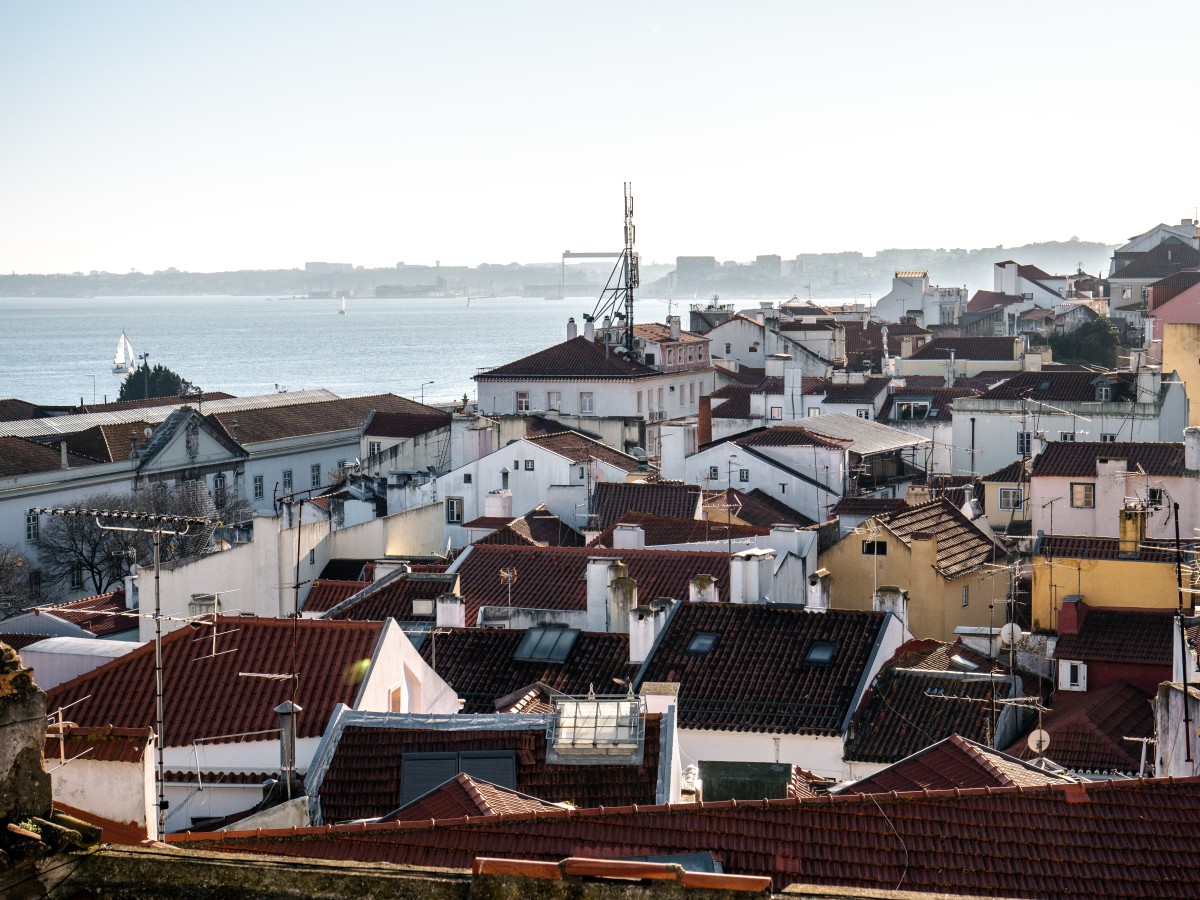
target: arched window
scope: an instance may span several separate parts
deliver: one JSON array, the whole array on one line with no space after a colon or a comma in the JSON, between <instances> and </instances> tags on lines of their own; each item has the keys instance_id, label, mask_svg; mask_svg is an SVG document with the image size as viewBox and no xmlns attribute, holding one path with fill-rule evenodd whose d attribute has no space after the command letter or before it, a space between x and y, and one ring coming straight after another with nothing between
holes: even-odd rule
<instances>
[{"instance_id":1,"label":"arched window","mask_svg":"<svg viewBox=\"0 0 1200 900\"><path fill-rule=\"evenodd\" d=\"M215 506L222 507L226 504L227 498L227 484L226 477L222 472L214 476L213 483L213 491Z\"/></svg>"}]
</instances>

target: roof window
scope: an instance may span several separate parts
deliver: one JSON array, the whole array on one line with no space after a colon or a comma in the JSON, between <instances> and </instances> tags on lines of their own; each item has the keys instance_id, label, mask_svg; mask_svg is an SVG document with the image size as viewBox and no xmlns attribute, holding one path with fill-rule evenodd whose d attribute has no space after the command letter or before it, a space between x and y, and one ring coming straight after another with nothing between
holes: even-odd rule
<instances>
[{"instance_id":1,"label":"roof window","mask_svg":"<svg viewBox=\"0 0 1200 900\"><path fill-rule=\"evenodd\" d=\"M580 633L580 629L568 628L557 626L541 626L528 629L514 652L513 659L517 661L561 663L565 661Z\"/></svg>"},{"instance_id":2,"label":"roof window","mask_svg":"<svg viewBox=\"0 0 1200 900\"><path fill-rule=\"evenodd\" d=\"M703 655L709 652L713 647L715 643L717 635L713 633L701 632L697 632L693 637L687 648L687 653L695 655Z\"/></svg>"},{"instance_id":3,"label":"roof window","mask_svg":"<svg viewBox=\"0 0 1200 900\"><path fill-rule=\"evenodd\" d=\"M830 662L836 648L834 644L826 642L814 642L810 647L804 658L804 662L808 664L826 664Z\"/></svg>"}]
</instances>

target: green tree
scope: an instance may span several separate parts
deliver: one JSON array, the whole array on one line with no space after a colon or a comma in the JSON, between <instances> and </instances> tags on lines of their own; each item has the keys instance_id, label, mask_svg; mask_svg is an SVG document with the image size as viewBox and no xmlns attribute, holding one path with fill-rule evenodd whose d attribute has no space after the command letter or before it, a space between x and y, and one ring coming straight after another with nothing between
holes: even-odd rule
<instances>
[{"instance_id":1,"label":"green tree","mask_svg":"<svg viewBox=\"0 0 1200 900\"><path fill-rule=\"evenodd\" d=\"M150 367L147 361L143 360L142 365L127 375L121 385L117 401L129 401L160 397L179 396L185 383L180 375L161 364Z\"/></svg>"},{"instance_id":2,"label":"green tree","mask_svg":"<svg viewBox=\"0 0 1200 900\"><path fill-rule=\"evenodd\" d=\"M1117 359L1117 351L1120 346L1119 333L1111 321L1106 318L1098 318L1070 332L1051 336L1049 340L1056 362L1088 363L1109 368L1115 367Z\"/></svg>"}]
</instances>

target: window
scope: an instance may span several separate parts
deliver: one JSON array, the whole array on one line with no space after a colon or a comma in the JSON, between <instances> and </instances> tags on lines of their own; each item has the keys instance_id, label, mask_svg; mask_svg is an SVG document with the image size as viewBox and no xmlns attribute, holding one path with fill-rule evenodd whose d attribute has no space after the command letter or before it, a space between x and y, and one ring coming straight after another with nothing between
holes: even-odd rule
<instances>
[{"instance_id":1,"label":"window","mask_svg":"<svg viewBox=\"0 0 1200 900\"><path fill-rule=\"evenodd\" d=\"M679 404L681 407L686 405L686 400L683 385L680 385L678 393L679 395ZM674 385L671 390L675 390Z\"/></svg>"},{"instance_id":2,"label":"window","mask_svg":"<svg viewBox=\"0 0 1200 900\"><path fill-rule=\"evenodd\" d=\"M696 382L689 382L689 404L694 405L695 401L696 387Z\"/></svg>"},{"instance_id":3,"label":"window","mask_svg":"<svg viewBox=\"0 0 1200 900\"><path fill-rule=\"evenodd\" d=\"M406 805L441 786L461 772L474 778L514 790L516 789L516 750L480 750L453 752L412 752L403 754L401 764L401 805Z\"/></svg>"},{"instance_id":4,"label":"window","mask_svg":"<svg viewBox=\"0 0 1200 900\"><path fill-rule=\"evenodd\" d=\"M345 470L346 468L347 461L345 458L337 460L336 467L339 470Z\"/></svg>"},{"instance_id":5,"label":"window","mask_svg":"<svg viewBox=\"0 0 1200 900\"><path fill-rule=\"evenodd\" d=\"M582 481L585 477L585 466L578 466L578 478Z\"/></svg>"},{"instance_id":6,"label":"window","mask_svg":"<svg viewBox=\"0 0 1200 900\"><path fill-rule=\"evenodd\" d=\"M1081 665L1077 662L1072 662L1068 664L1068 685L1071 687L1079 687L1081 680Z\"/></svg>"},{"instance_id":7,"label":"window","mask_svg":"<svg viewBox=\"0 0 1200 900\"><path fill-rule=\"evenodd\" d=\"M697 632L690 641L686 653L693 655L703 655L709 652L713 647L717 637L715 633Z\"/></svg>"},{"instance_id":8,"label":"window","mask_svg":"<svg viewBox=\"0 0 1200 900\"><path fill-rule=\"evenodd\" d=\"M524 471L535 471L535 461L531 459L524 460Z\"/></svg>"},{"instance_id":9,"label":"window","mask_svg":"<svg viewBox=\"0 0 1200 900\"><path fill-rule=\"evenodd\" d=\"M641 415L643 408L643 396L642 391L638 390L636 396L636 410L637 414Z\"/></svg>"},{"instance_id":10,"label":"window","mask_svg":"<svg viewBox=\"0 0 1200 900\"><path fill-rule=\"evenodd\" d=\"M718 480L720 477L719 467L715 466L709 466L709 480Z\"/></svg>"},{"instance_id":11,"label":"window","mask_svg":"<svg viewBox=\"0 0 1200 900\"><path fill-rule=\"evenodd\" d=\"M1074 442L1076 439L1076 433L1063 431L1064 432L1059 432L1059 440L1065 442Z\"/></svg>"},{"instance_id":12,"label":"window","mask_svg":"<svg viewBox=\"0 0 1200 900\"><path fill-rule=\"evenodd\" d=\"M1027 431L1017 432L1017 453L1021 455L1026 455L1030 454L1032 446L1032 433Z\"/></svg>"},{"instance_id":13,"label":"window","mask_svg":"<svg viewBox=\"0 0 1200 900\"><path fill-rule=\"evenodd\" d=\"M213 498L216 506L222 507L226 504L227 498L227 484L226 477L223 473L219 473L214 476L213 483Z\"/></svg>"},{"instance_id":14,"label":"window","mask_svg":"<svg viewBox=\"0 0 1200 900\"><path fill-rule=\"evenodd\" d=\"M39 535L39 516L35 513L27 513L25 518L26 536L26 540L32 542L37 540Z\"/></svg>"},{"instance_id":15,"label":"window","mask_svg":"<svg viewBox=\"0 0 1200 900\"><path fill-rule=\"evenodd\" d=\"M369 441L368 446L368 455L371 456L380 454L382 450L382 441Z\"/></svg>"},{"instance_id":16,"label":"window","mask_svg":"<svg viewBox=\"0 0 1200 900\"><path fill-rule=\"evenodd\" d=\"M253 500L262 500L264 497L264 476L260 475L255 475L253 478Z\"/></svg>"},{"instance_id":17,"label":"window","mask_svg":"<svg viewBox=\"0 0 1200 900\"><path fill-rule=\"evenodd\" d=\"M687 354L687 362L694 362L694 347L688 347Z\"/></svg>"},{"instance_id":18,"label":"window","mask_svg":"<svg viewBox=\"0 0 1200 900\"><path fill-rule=\"evenodd\" d=\"M463 484L471 484L473 480L473 476L472 473L463 473Z\"/></svg>"},{"instance_id":19,"label":"window","mask_svg":"<svg viewBox=\"0 0 1200 900\"><path fill-rule=\"evenodd\" d=\"M432 599L414 599L412 603L413 616L431 616L435 614L435 601Z\"/></svg>"},{"instance_id":20,"label":"window","mask_svg":"<svg viewBox=\"0 0 1200 900\"><path fill-rule=\"evenodd\" d=\"M999 492L999 502L1001 510L1012 510L1021 509L1023 501L1021 488L1001 488Z\"/></svg>"},{"instance_id":21,"label":"window","mask_svg":"<svg viewBox=\"0 0 1200 900\"><path fill-rule=\"evenodd\" d=\"M516 412L526 412L530 411L529 391L516 391Z\"/></svg>"},{"instance_id":22,"label":"window","mask_svg":"<svg viewBox=\"0 0 1200 900\"><path fill-rule=\"evenodd\" d=\"M514 661L564 663L580 633L580 629L557 626L540 626L528 629L514 652L513 657Z\"/></svg>"},{"instance_id":23,"label":"window","mask_svg":"<svg viewBox=\"0 0 1200 900\"><path fill-rule=\"evenodd\" d=\"M1101 441L1106 442L1115 443L1117 439L1117 435L1114 433L1101 433Z\"/></svg>"},{"instance_id":24,"label":"window","mask_svg":"<svg viewBox=\"0 0 1200 900\"><path fill-rule=\"evenodd\" d=\"M1095 508L1095 487L1094 483L1071 483L1071 508Z\"/></svg>"},{"instance_id":25,"label":"window","mask_svg":"<svg viewBox=\"0 0 1200 900\"><path fill-rule=\"evenodd\" d=\"M807 412L807 417L818 417L821 413L820 407L808 407Z\"/></svg>"},{"instance_id":26,"label":"window","mask_svg":"<svg viewBox=\"0 0 1200 900\"><path fill-rule=\"evenodd\" d=\"M1112 388L1108 385L1099 385L1096 389L1096 400L1099 402L1107 402L1112 400Z\"/></svg>"},{"instance_id":27,"label":"window","mask_svg":"<svg viewBox=\"0 0 1200 900\"><path fill-rule=\"evenodd\" d=\"M732 351L731 343L726 342L724 346L725 346L725 354L729 355Z\"/></svg>"},{"instance_id":28,"label":"window","mask_svg":"<svg viewBox=\"0 0 1200 900\"><path fill-rule=\"evenodd\" d=\"M743 468L739 470L739 482L746 483L750 481L750 469Z\"/></svg>"},{"instance_id":29,"label":"window","mask_svg":"<svg viewBox=\"0 0 1200 900\"><path fill-rule=\"evenodd\" d=\"M926 401L898 401L895 405L895 419L907 421L917 421L926 419L928 417L930 408L930 402Z\"/></svg>"},{"instance_id":30,"label":"window","mask_svg":"<svg viewBox=\"0 0 1200 900\"><path fill-rule=\"evenodd\" d=\"M659 387L657 390L657 405L660 410L664 407L664 395L663 388Z\"/></svg>"},{"instance_id":31,"label":"window","mask_svg":"<svg viewBox=\"0 0 1200 900\"><path fill-rule=\"evenodd\" d=\"M561 392L557 391L547 391L547 406L549 410L558 411L561 407Z\"/></svg>"},{"instance_id":32,"label":"window","mask_svg":"<svg viewBox=\"0 0 1200 900\"><path fill-rule=\"evenodd\" d=\"M645 364L648 366L655 366L655 353L645 353Z\"/></svg>"},{"instance_id":33,"label":"window","mask_svg":"<svg viewBox=\"0 0 1200 900\"><path fill-rule=\"evenodd\" d=\"M461 524L463 521L463 498L459 497L448 497L446 500L446 522L449 524Z\"/></svg>"},{"instance_id":34,"label":"window","mask_svg":"<svg viewBox=\"0 0 1200 900\"><path fill-rule=\"evenodd\" d=\"M862 555L875 556L887 556L887 542L878 540L863 540L861 544L861 551Z\"/></svg>"},{"instance_id":35,"label":"window","mask_svg":"<svg viewBox=\"0 0 1200 900\"><path fill-rule=\"evenodd\" d=\"M509 478L510 474L508 468L501 469L501 489L506 490L509 488Z\"/></svg>"},{"instance_id":36,"label":"window","mask_svg":"<svg viewBox=\"0 0 1200 900\"><path fill-rule=\"evenodd\" d=\"M1087 691L1087 665L1081 661L1064 660L1060 662L1058 687L1065 690L1082 691Z\"/></svg>"},{"instance_id":37,"label":"window","mask_svg":"<svg viewBox=\"0 0 1200 900\"><path fill-rule=\"evenodd\" d=\"M282 488L284 492L290 493L293 489L293 474L291 469L285 469L282 474Z\"/></svg>"},{"instance_id":38,"label":"window","mask_svg":"<svg viewBox=\"0 0 1200 900\"><path fill-rule=\"evenodd\" d=\"M831 660L836 648L834 644L825 642L816 642L811 645L804 658L804 662L808 664L828 664Z\"/></svg>"},{"instance_id":39,"label":"window","mask_svg":"<svg viewBox=\"0 0 1200 900\"><path fill-rule=\"evenodd\" d=\"M315 548L311 548L308 555L309 561L309 565L316 565L316 557Z\"/></svg>"},{"instance_id":40,"label":"window","mask_svg":"<svg viewBox=\"0 0 1200 900\"><path fill-rule=\"evenodd\" d=\"M856 408L856 414L858 418L863 419L869 420L871 417L871 410L868 408Z\"/></svg>"},{"instance_id":41,"label":"window","mask_svg":"<svg viewBox=\"0 0 1200 900\"><path fill-rule=\"evenodd\" d=\"M310 481L311 487L316 488L321 487L321 467L319 463L315 463L310 466Z\"/></svg>"},{"instance_id":42,"label":"window","mask_svg":"<svg viewBox=\"0 0 1200 900\"><path fill-rule=\"evenodd\" d=\"M593 397L593 392L580 392L580 413L587 415L593 414L594 410ZM661 404L661 395L660 397L660 406Z\"/></svg>"},{"instance_id":43,"label":"window","mask_svg":"<svg viewBox=\"0 0 1200 900\"><path fill-rule=\"evenodd\" d=\"M82 563L76 562L71 565L69 576L70 580L69 583L71 589L76 590L82 589L84 584L84 577Z\"/></svg>"},{"instance_id":44,"label":"window","mask_svg":"<svg viewBox=\"0 0 1200 900\"><path fill-rule=\"evenodd\" d=\"M1148 488L1148 501L1149 505L1156 508L1161 508L1164 504L1164 490L1161 488Z\"/></svg>"},{"instance_id":45,"label":"window","mask_svg":"<svg viewBox=\"0 0 1200 900\"><path fill-rule=\"evenodd\" d=\"M962 589L962 607L967 609L969 602L969 586L964 586Z\"/></svg>"},{"instance_id":46,"label":"window","mask_svg":"<svg viewBox=\"0 0 1200 900\"><path fill-rule=\"evenodd\" d=\"M770 409L770 418L773 420L782 420L783 416L783 407L779 406L772 406Z\"/></svg>"}]
</instances>

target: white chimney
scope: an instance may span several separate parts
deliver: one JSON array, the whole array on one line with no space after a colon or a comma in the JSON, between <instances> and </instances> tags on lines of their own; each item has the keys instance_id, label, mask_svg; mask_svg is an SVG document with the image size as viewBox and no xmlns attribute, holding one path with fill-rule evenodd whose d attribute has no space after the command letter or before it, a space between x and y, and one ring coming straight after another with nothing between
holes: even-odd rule
<instances>
[{"instance_id":1,"label":"white chimney","mask_svg":"<svg viewBox=\"0 0 1200 900\"><path fill-rule=\"evenodd\" d=\"M950 350L946 376L946 388L953 388L955 381L955 350Z\"/></svg>"},{"instance_id":2,"label":"white chimney","mask_svg":"<svg viewBox=\"0 0 1200 900\"><path fill-rule=\"evenodd\" d=\"M631 613L638 605L636 582L628 574L628 566L617 560L610 569L612 576L607 589L606 631L613 633L629 633Z\"/></svg>"},{"instance_id":3,"label":"white chimney","mask_svg":"<svg viewBox=\"0 0 1200 900\"><path fill-rule=\"evenodd\" d=\"M765 364L765 377L783 377L788 363L792 360L791 354L781 353L779 354L773 354L767 357Z\"/></svg>"},{"instance_id":4,"label":"white chimney","mask_svg":"<svg viewBox=\"0 0 1200 900\"><path fill-rule=\"evenodd\" d=\"M674 605L674 601L666 598L660 598L645 606L638 606L629 613L629 651L631 663L640 664L647 658Z\"/></svg>"},{"instance_id":5,"label":"white chimney","mask_svg":"<svg viewBox=\"0 0 1200 900\"><path fill-rule=\"evenodd\" d=\"M688 424L664 424L660 427L659 442L659 463L661 477L668 480L685 480L685 462L690 445L693 452L695 448L697 426Z\"/></svg>"},{"instance_id":6,"label":"white chimney","mask_svg":"<svg viewBox=\"0 0 1200 900\"><path fill-rule=\"evenodd\" d=\"M465 615L466 609L465 599L454 594L448 593L437 597L435 602L436 608L436 628L462 628L466 627Z\"/></svg>"},{"instance_id":7,"label":"white chimney","mask_svg":"<svg viewBox=\"0 0 1200 900\"><path fill-rule=\"evenodd\" d=\"M670 340L675 341L680 340L681 334L681 321L679 316L671 315L667 317L667 322L669 330Z\"/></svg>"},{"instance_id":8,"label":"white chimney","mask_svg":"<svg viewBox=\"0 0 1200 900\"><path fill-rule=\"evenodd\" d=\"M1043 357L1040 351L1026 351L1023 355L1022 371L1031 372L1042 371L1043 365Z\"/></svg>"},{"instance_id":9,"label":"white chimney","mask_svg":"<svg viewBox=\"0 0 1200 900\"><path fill-rule=\"evenodd\" d=\"M510 490L502 489L490 491L485 497L485 505L484 516L491 517L512 518L512 494Z\"/></svg>"},{"instance_id":10,"label":"white chimney","mask_svg":"<svg viewBox=\"0 0 1200 900\"><path fill-rule=\"evenodd\" d=\"M748 550L733 555L730 561L730 598L732 602L750 604L762 602L771 585L771 565L775 558L774 552L764 550Z\"/></svg>"},{"instance_id":11,"label":"white chimney","mask_svg":"<svg viewBox=\"0 0 1200 900\"><path fill-rule=\"evenodd\" d=\"M800 549L800 539L801 533L796 525L786 524L776 524L771 526L771 531L768 545L780 555L790 553L795 556L799 557L803 555Z\"/></svg>"},{"instance_id":12,"label":"white chimney","mask_svg":"<svg viewBox=\"0 0 1200 900\"><path fill-rule=\"evenodd\" d=\"M138 567L135 565L131 566L131 572L124 577L125 608L129 609L137 609L139 605L138 598L137 577Z\"/></svg>"},{"instance_id":13,"label":"white chimney","mask_svg":"<svg viewBox=\"0 0 1200 900\"><path fill-rule=\"evenodd\" d=\"M831 575L828 569L820 568L809 576L806 599L806 607L811 610L825 610L830 609Z\"/></svg>"},{"instance_id":14,"label":"white chimney","mask_svg":"<svg viewBox=\"0 0 1200 900\"><path fill-rule=\"evenodd\" d=\"M584 337L589 341L594 341L595 333L594 322L589 319L585 319L584 328Z\"/></svg>"},{"instance_id":15,"label":"white chimney","mask_svg":"<svg viewBox=\"0 0 1200 900\"><path fill-rule=\"evenodd\" d=\"M1183 430L1184 444L1185 468L1190 471L1200 471L1200 427L1188 427Z\"/></svg>"},{"instance_id":16,"label":"white chimney","mask_svg":"<svg viewBox=\"0 0 1200 900\"><path fill-rule=\"evenodd\" d=\"M1157 367L1144 365L1137 371L1137 392L1136 403L1157 403L1161 384L1160 373Z\"/></svg>"},{"instance_id":17,"label":"white chimney","mask_svg":"<svg viewBox=\"0 0 1200 900\"><path fill-rule=\"evenodd\" d=\"M645 550L645 535L644 530L640 525L620 523L615 526L613 538L613 548L624 550Z\"/></svg>"},{"instance_id":18,"label":"white chimney","mask_svg":"<svg viewBox=\"0 0 1200 900\"><path fill-rule=\"evenodd\" d=\"M873 599L873 609L878 612L890 612L897 616L906 631L908 627L908 592L898 587L885 585L877 587Z\"/></svg>"},{"instance_id":19,"label":"white chimney","mask_svg":"<svg viewBox=\"0 0 1200 900\"><path fill-rule=\"evenodd\" d=\"M576 320L572 317L568 319L567 328L567 339L570 340L578 336Z\"/></svg>"},{"instance_id":20,"label":"white chimney","mask_svg":"<svg viewBox=\"0 0 1200 900\"><path fill-rule=\"evenodd\" d=\"M587 632L606 632L608 628L608 616L609 586L614 558L601 556L588 558L586 569L586 610Z\"/></svg>"},{"instance_id":21,"label":"white chimney","mask_svg":"<svg viewBox=\"0 0 1200 900\"><path fill-rule=\"evenodd\" d=\"M66 470L69 468L68 461L68 454L67 443L64 441L59 443L60 451L60 466L62 470Z\"/></svg>"},{"instance_id":22,"label":"white chimney","mask_svg":"<svg viewBox=\"0 0 1200 900\"><path fill-rule=\"evenodd\" d=\"M697 574L690 579L689 586L689 602L717 602L719 599L716 580L707 574Z\"/></svg>"}]
</instances>

